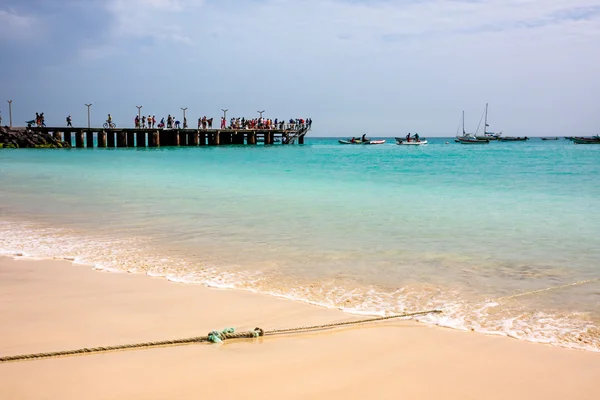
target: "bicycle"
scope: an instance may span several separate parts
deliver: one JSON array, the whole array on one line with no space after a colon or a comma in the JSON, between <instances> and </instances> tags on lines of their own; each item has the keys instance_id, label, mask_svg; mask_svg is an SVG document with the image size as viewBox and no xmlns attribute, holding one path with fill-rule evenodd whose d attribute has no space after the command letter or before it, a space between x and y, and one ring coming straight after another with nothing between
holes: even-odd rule
<instances>
[{"instance_id":1,"label":"bicycle","mask_svg":"<svg viewBox=\"0 0 600 400\"><path fill-rule=\"evenodd\" d=\"M104 123L103 128L108 129L112 129L116 128L116 124L112 122L109 122L108 120Z\"/></svg>"}]
</instances>

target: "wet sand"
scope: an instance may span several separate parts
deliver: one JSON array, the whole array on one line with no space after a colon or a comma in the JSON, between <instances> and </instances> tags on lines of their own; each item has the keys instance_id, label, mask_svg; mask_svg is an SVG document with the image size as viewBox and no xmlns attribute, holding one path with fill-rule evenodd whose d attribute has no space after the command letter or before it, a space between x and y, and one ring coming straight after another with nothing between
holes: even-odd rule
<instances>
[{"instance_id":1,"label":"wet sand","mask_svg":"<svg viewBox=\"0 0 600 400\"><path fill-rule=\"evenodd\" d=\"M433 327L409 321L394 320L349 328L230 341L220 344L198 344L0 364L0 397L8 399L194 399L206 397L260 399L378 398L519 399L596 399L600 397L600 354L530 343L507 338ZM61 261L37 261L0 258L0 356L201 336L214 329L234 327L239 331L280 328L353 320L355 316L291 301L252 293L170 283L165 280L139 275L98 272L88 267Z\"/></svg>"}]
</instances>

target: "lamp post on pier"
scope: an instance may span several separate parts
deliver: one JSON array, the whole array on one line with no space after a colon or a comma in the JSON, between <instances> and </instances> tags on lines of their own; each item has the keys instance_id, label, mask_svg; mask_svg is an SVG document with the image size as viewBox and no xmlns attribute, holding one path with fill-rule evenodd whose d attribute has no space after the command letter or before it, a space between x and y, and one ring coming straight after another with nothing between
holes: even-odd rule
<instances>
[{"instance_id":1,"label":"lamp post on pier","mask_svg":"<svg viewBox=\"0 0 600 400\"><path fill-rule=\"evenodd\" d=\"M7 100L7 101L9 105L9 125L11 129L12 127L12 101L14 100Z\"/></svg>"},{"instance_id":2,"label":"lamp post on pier","mask_svg":"<svg viewBox=\"0 0 600 400\"><path fill-rule=\"evenodd\" d=\"M187 129L186 111L189 108L185 107L181 107L181 109L183 112L183 128L186 129Z\"/></svg>"},{"instance_id":3,"label":"lamp post on pier","mask_svg":"<svg viewBox=\"0 0 600 400\"><path fill-rule=\"evenodd\" d=\"M90 120L90 108L92 105L92 103L88 103L90 104L85 104L86 107L87 105L87 118L88 126L88 130L91 129Z\"/></svg>"},{"instance_id":4,"label":"lamp post on pier","mask_svg":"<svg viewBox=\"0 0 600 400\"><path fill-rule=\"evenodd\" d=\"M142 106L136 106L136 107L138 110L138 122L139 120L137 128L141 128L141 109L144 107Z\"/></svg>"},{"instance_id":5,"label":"lamp post on pier","mask_svg":"<svg viewBox=\"0 0 600 400\"><path fill-rule=\"evenodd\" d=\"M226 122L226 114L228 110L229 109L220 109L223 111L224 115L223 117L225 120Z\"/></svg>"},{"instance_id":6,"label":"lamp post on pier","mask_svg":"<svg viewBox=\"0 0 600 400\"><path fill-rule=\"evenodd\" d=\"M266 110L261 110L263 111L256 111L260 114L260 118L262 121L262 116L265 111Z\"/></svg>"}]
</instances>

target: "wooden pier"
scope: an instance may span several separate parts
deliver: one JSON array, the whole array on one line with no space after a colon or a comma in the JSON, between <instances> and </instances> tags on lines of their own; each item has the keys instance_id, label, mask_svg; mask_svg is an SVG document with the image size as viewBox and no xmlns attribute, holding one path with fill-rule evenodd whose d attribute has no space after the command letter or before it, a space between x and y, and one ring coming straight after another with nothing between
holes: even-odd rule
<instances>
[{"instance_id":1,"label":"wooden pier","mask_svg":"<svg viewBox=\"0 0 600 400\"><path fill-rule=\"evenodd\" d=\"M261 142L266 145L279 144L304 144L304 138L310 129L306 124L296 129L277 130L257 129L253 130L243 129L184 129L114 128L110 129L102 128L48 127L34 127L26 128L32 131L51 134L55 139L62 140L77 148L94 147L105 148L146 147L185 146L255 145Z\"/></svg>"}]
</instances>

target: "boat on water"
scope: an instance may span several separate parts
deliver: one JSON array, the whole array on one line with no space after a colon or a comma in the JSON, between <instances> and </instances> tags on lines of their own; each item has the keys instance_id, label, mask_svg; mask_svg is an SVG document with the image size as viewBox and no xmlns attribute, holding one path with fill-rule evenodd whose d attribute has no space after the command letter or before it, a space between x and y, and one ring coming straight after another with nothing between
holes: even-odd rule
<instances>
[{"instance_id":1,"label":"boat on water","mask_svg":"<svg viewBox=\"0 0 600 400\"><path fill-rule=\"evenodd\" d=\"M410 145L414 146L419 145L423 145L427 144L427 139L423 138L421 138L416 132L413 136L409 133L404 137L395 137L396 143L398 145Z\"/></svg>"},{"instance_id":2,"label":"boat on water","mask_svg":"<svg viewBox=\"0 0 600 400\"><path fill-rule=\"evenodd\" d=\"M506 142L510 142L525 141L529 140L529 138L525 136L526 137L502 137L498 138L498 141Z\"/></svg>"},{"instance_id":3,"label":"boat on water","mask_svg":"<svg viewBox=\"0 0 600 400\"><path fill-rule=\"evenodd\" d=\"M360 140L339 140L337 141L341 144L360 145L370 145L383 144L387 141L383 140L368 140L364 141Z\"/></svg>"},{"instance_id":4,"label":"boat on water","mask_svg":"<svg viewBox=\"0 0 600 400\"><path fill-rule=\"evenodd\" d=\"M396 137L396 144L398 145L402 145L406 146L407 145L412 146L425 145L428 143L427 139L422 139L414 140L408 140L405 138Z\"/></svg>"},{"instance_id":5,"label":"boat on water","mask_svg":"<svg viewBox=\"0 0 600 400\"><path fill-rule=\"evenodd\" d=\"M502 134L502 132L488 132L487 129L489 127L488 120L488 103L486 103L485 109L485 113L484 130L483 135L475 135L476 138L482 140L488 139L489 140L498 140ZM479 131L479 126L478 129Z\"/></svg>"},{"instance_id":6,"label":"boat on water","mask_svg":"<svg viewBox=\"0 0 600 400\"><path fill-rule=\"evenodd\" d=\"M490 140L489 138L479 138L475 135L471 133L467 133L465 132L464 123L464 110L462 113L462 136L457 136L455 140L455 142L463 144L489 144Z\"/></svg>"},{"instance_id":7,"label":"boat on water","mask_svg":"<svg viewBox=\"0 0 600 400\"><path fill-rule=\"evenodd\" d=\"M541 140L557 140L560 138L556 137L541 137Z\"/></svg>"},{"instance_id":8,"label":"boat on water","mask_svg":"<svg viewBox=\"0 0 600 400\"><path fill-rule=\"evenodd\" d=\"M600 144L600 135L595 135L597 136L589 137L573 137L571 140L576 144Z\"/></svg>"}]
</instances>

